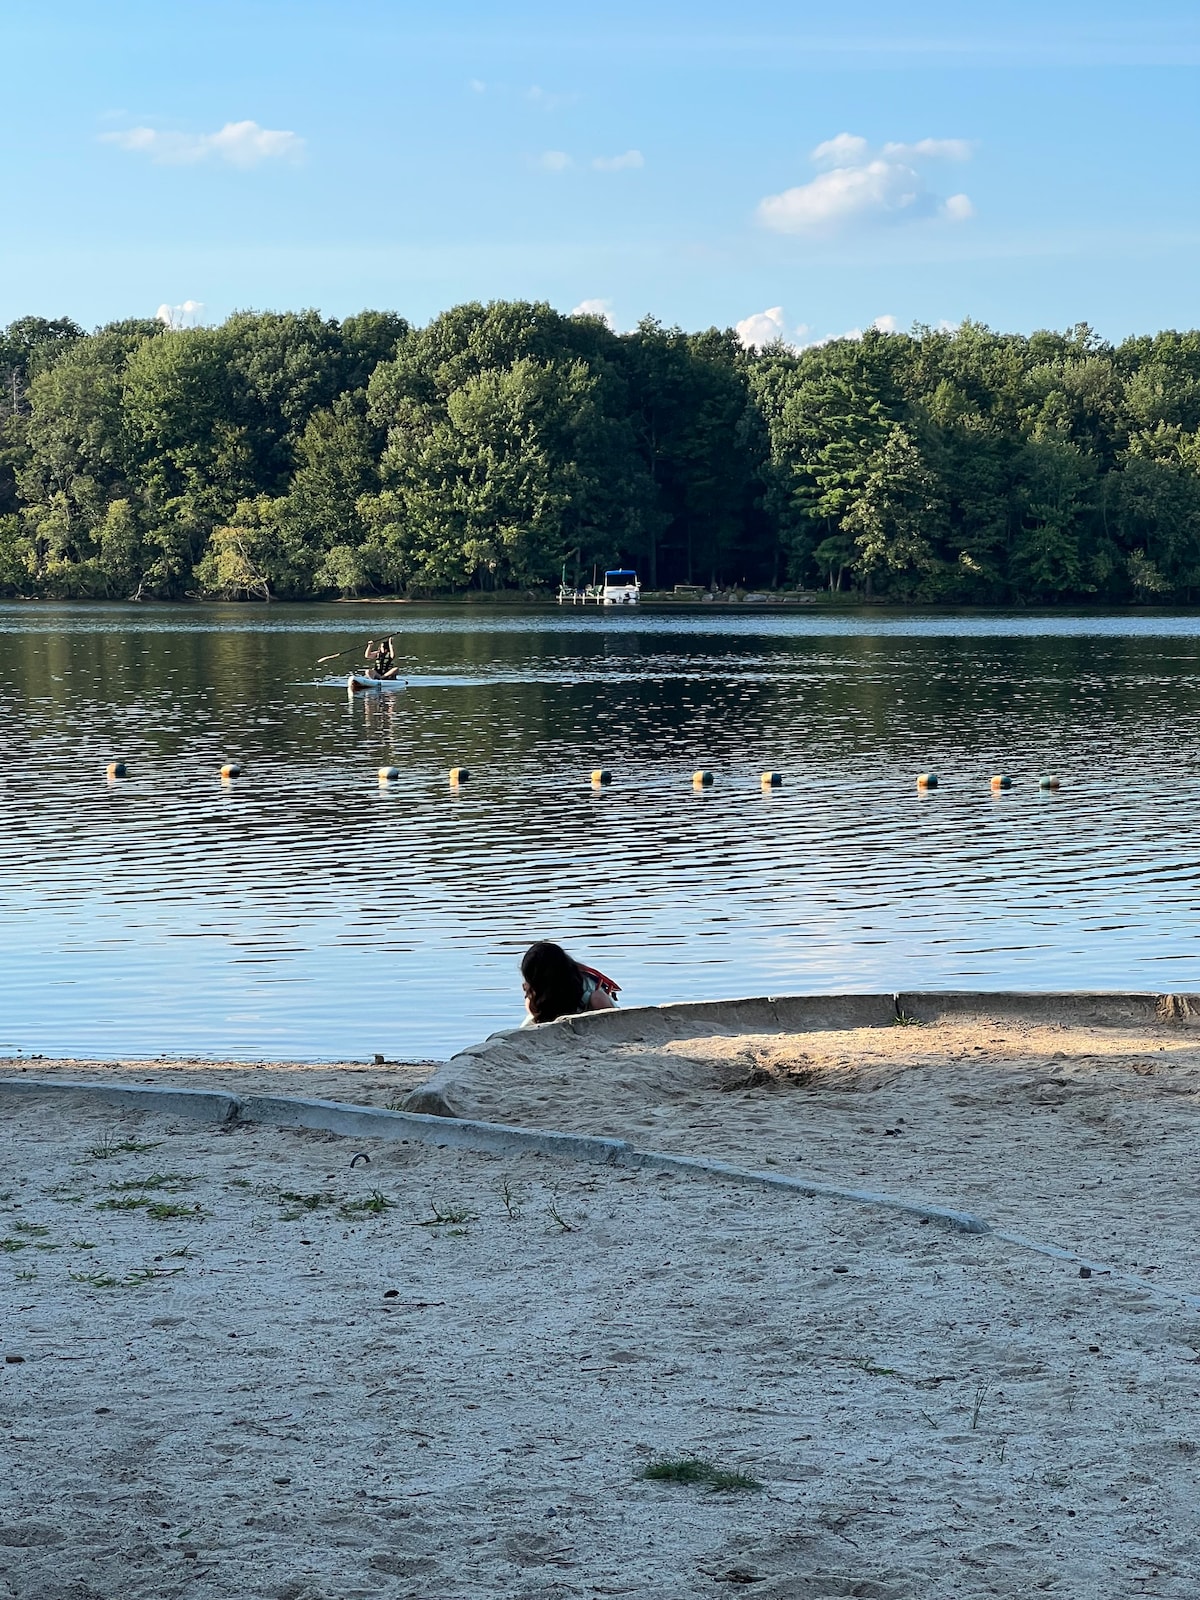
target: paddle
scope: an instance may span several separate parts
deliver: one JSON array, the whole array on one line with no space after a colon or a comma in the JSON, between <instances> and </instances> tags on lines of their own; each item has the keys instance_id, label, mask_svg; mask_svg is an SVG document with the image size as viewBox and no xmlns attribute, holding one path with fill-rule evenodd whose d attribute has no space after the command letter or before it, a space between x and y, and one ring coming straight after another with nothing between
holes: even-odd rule
<instances>
[{"instance_id":1,"label":"paddle","mask_svg":"<svg viewBox=\"0 0 1200 1600\"><path fill-rule=\"evenodd\" d=\"M357 649L356 645L355 647L349 647L340 652L320 658L316 662L317 665L323 664L336 659L339 659L346 654L351 653Z\"/></svg>"}]
</instances>

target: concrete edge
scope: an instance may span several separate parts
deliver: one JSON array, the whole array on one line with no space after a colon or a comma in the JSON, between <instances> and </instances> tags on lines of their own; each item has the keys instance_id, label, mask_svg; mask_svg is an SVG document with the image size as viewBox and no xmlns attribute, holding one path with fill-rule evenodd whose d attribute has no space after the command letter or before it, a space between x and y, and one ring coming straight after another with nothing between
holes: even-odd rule
<instances>
[{"instance_id":1,"label":"concrete edge","mask_svg":"<svg viewBox=\"0 0 1200 1600\"><path fill-rule=\"evenodd\" d=\"M1084 1022L1099 1026L1121 1026L1150 1023L1200 1024L1200 995L1100 990L1051 992L977 991L901 991L895 995L896 1015L927 1023L970 1015L1036 1022Z\"/></svg>"},{"instance_id":2,"label":"concrete edge","mask_svg":"<svg viewBox=\"0 0 1200 1600\"><path fill-rule=\"evenodd\" d=\"M1106 1278L1109 1282L1135 1289L1162 1303L1176 1306L1181 1305L1192 1311L1200 1311L1200 1295L1133 1277L1132 1275L1060 1246L1041 1243L1010 1231L994 1228L991 1233L995 1239L1053 1260L1085 1268L1094 1275Z\"/></svg>"},{"instance_id":3,"label":"concrete edge","mask_svg":"<svg viewBox=\"0 0 1200 1600\"><path fill-rule=\"evenodd\" d=\"M524 1128L329 1101L315 1098L278 1096L248 1096L238 1103L240 1120L309 1128L341 1135L406 1140L443 1147L512 1154L536 1153L614 1165L632 1148L624 1140Z\"/></svg>"},{"instance_id":4,"label":"concrete edge","mask_svg":"<svg viewBox=\"0 0 1200 1600\"><path fill-rule=\"evenodd\" d=\"M805 1198L841 1199L872 1207L893 1210L926 1221L933 1221L963 1233L991 1234L991 1225L973 1213L876 1192L845 1188L825 1181L739 1168L723 1162L632 1149L618 1163L624 1167L715 1177L734 1183L793 1193Z\"/></svg>"},{"instance_id":5,"label":"concrete edge","mask_svg":"<svg viewBox=\"0 0 1200 1600\"><path fill-rule=\"evenodd\" d=\"M239 1102L236 1096L224 1091L182 1089L170 1086L108 1084L101 1082L21 1077L17 1078L0 1078L0 1099L9 1096L18 1099L37 1095L81 1099L116 1108L153 1110L166 1115L173 1114L218 1125L225 1125L236 1121L239 1113Z\"/></svg>"},{"instance_id":6,"label":"concrete edge","mask_svg":"<svg viewBox=\"0 0 1200 1600\"><path fill-rule=\"evenodd\" d=\"M838 1186L819 1180L758 1172L719 1162L638 1149L625 1141L393 1111L305 1097L247 1096L244 1100L229 1094L177 1090L167 1087L64 1083L54 1080L0 1079L0 1101L15 1090L17 1099L43 1094L90 1099L101 1104L195 1116L231 1126L239 1121L303 1127L339 1135L390 1139L490 1153L538 1154L635 1170L654 1170L721 1180L813 1198L839 1199L937 1222L957 1231L980 1234L990 1233L990 1224L973 1214L917 1201ZM222 1116L214 1117L206 1101L221 1101Z\"/></svg>"}]
</instances>

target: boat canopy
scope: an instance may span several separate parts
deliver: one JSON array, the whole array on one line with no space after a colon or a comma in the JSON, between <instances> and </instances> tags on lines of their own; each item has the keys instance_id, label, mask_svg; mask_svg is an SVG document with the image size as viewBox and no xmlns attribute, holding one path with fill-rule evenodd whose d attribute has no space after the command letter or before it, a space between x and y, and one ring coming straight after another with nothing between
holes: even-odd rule
<instances>
[{"instance_id":1,"label":"boat canopy","mask_svg":"<svg viewBox=\"0 0 1200 1600\"><path fill-rule=\"evenodd\" d=\"M605 572L605 587L636 586L638 581L636 572L624 568Z\"/></svg>"}]
</instances>

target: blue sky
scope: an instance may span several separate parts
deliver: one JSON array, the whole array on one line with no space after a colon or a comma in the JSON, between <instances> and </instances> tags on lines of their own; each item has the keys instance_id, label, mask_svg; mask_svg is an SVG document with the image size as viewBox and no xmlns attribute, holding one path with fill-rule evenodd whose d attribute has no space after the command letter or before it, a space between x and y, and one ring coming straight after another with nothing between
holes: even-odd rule
<instances>
[{"instance_id":1,"label":"blue sky","mask_svg":"<svg viewBox=\"0 0 1200 1600\"><path fill-rule=\"evenodd\" d=\"M1107 336L1200 324L1200 6L1175 0L896 5L870 0L840 11L799 0L644 0L596 8L391 0L209 0L187 7L87 0L6 0L0 24L6 91L0 104L0 323L22 314L72 315L87 325L195 301L193 316L216 321L235 308L395 309L419 323L458 300L521 297L604 308L622 329L646 314L690 328L742 324L751 339L777 330L800 344L887 318L897 327L973 318L1016 331L1088 321Z\"/></svg>"}]
</instances>

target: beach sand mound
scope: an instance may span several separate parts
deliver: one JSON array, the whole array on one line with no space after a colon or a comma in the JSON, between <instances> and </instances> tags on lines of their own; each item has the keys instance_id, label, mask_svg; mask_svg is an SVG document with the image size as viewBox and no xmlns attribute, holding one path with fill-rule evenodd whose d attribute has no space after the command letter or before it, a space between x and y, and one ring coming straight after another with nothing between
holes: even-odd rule
<instances>
[{"instance_id":1,"label":"beach sand mound","mask_svg":"<svg viewBox=\"0 0 1200 1600\"><path fill-rule=\"evenodd\" d=\"M223 1129L29 1099L5 1116L0 1201L0 1419L6 1459L0 1520L0 1594L36 1600L345 1600L351 1596L535 1600L602 1595L711 1600L734 1593L775 1600L942 1600L1041 1593L1087 1600L1138 1594L1193 1600L1200 1555L1194 1508L1200 1317L1147 1284L1091 1276L993 1235L966 1235L861 1205L746 1189L725 1182L235 1124ZM716 1129L741 1105L827 1107L883 1103L926 1070L879 1056L877 1090L753 1084L728 1090L729 1056L687 1040L688 1059L709 1065ZM642 1478L647 1464L695 1458L760 1483L741 1492ZM1051 1143L1063 1135L1071 1103L1030 1108L1025 1112ZM851 1143L885 1160L907 1140L862 1132Z\"/></svg>"}]
</instances>

